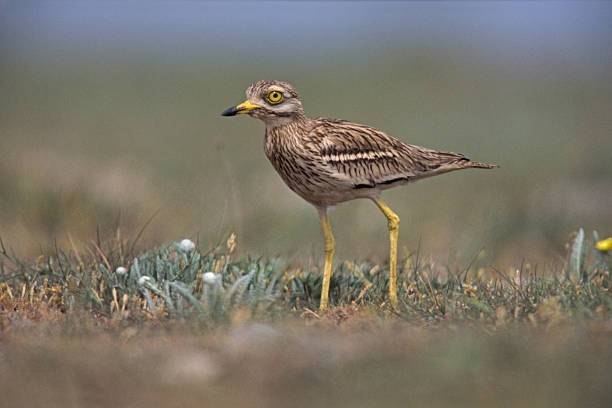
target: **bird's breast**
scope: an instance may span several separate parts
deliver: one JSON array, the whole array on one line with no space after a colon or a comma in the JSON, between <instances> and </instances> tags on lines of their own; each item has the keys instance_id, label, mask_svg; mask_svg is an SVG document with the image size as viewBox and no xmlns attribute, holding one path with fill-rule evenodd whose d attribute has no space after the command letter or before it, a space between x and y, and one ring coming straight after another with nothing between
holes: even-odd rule
<instances>
[{"instance_id":1,"label":"bird's breast","mask_svg":"<svg viewBox=\"0 0 612 408\"><path fill-rule=\"evenodd\" d=\"M296 185L307 184L308 177L312 175L316 168L315 164L312 159L305 153L303 147L296 138L291 136L285 137L274 132L267 131L264 146L264 150L267 157L276 170L287 184L293 189Z\"/></svg>"},{"instance_id":2,"label":"bird's breast","mask_svg":"<svg viewBox=\"0 0 612 408\"><path fill-rule=\"evenodd\" d=\"M280 135L275 132L267 131L264 144L264 150L267 157L288 187L307 201L316 204L331 202L342 202L334 196L341 187L337 179L331 174L330 170L320 157L305 147L300 138L293 135Z\"/></svg>"}]
</instances>

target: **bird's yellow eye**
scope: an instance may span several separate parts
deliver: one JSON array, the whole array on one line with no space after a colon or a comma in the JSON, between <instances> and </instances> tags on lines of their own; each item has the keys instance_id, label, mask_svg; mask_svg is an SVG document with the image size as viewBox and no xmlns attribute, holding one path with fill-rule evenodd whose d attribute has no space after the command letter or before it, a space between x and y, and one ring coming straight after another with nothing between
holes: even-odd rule
<instances>
[{"instance_id":1,"label":"bird's yellow eye","mask_svg":"<svg viewBox=\"0 0 612 408\"><path fill-rule=\"evenodd\" d=\"M273 90L269 92L268 97L268 101L272 104L276 104L280 103L283 99L283 94L279 91Z\"/></svg>"}]
</instances>

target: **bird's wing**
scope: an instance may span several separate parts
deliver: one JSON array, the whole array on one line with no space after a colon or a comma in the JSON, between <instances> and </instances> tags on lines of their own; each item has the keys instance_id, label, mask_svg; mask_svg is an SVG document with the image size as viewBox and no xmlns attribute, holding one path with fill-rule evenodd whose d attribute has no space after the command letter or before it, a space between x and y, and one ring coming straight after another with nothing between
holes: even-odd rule
<instances>
[{"instance_id":1,"label":"bird's wing","mask_svg":"<svg viewBox=\"0 0 612 408\"><path fill-rule=\"evenodd\" d=\"M410 181L459 168L461 162L470 161L461 154L446 152L440 152L422 147L405 144L393 137L371 127L340 120L317 118L314 125L308 134L306 146L312 153L316 154L323 163L340 177L352 181L355 188L365 188Z\"/></svg>"}]
</instances>

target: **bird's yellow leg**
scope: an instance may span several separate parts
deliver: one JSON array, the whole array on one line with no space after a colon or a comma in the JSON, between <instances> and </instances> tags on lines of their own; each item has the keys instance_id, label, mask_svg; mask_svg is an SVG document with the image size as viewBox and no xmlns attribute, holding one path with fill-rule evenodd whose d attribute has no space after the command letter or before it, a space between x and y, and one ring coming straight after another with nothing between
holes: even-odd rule
<instances>
[{"instance_id":1,"label":"bird's yellow leg","mask_svg":"<svg viewBox=\"0 0 612 408\"><path fill-rule=\"evenodd\" d=\"M392 306L396 307L398 303L397 292L397 245L400 219L385 203L380 200L375 200L376 204L384 214L388 221L388 225L390 241L390 257L389 261L390 265L389 276L389 300Z\"/></svg>"},{"instance_id":2,"label":"bird's yellow leg","mask_svg":"<svg viewBox=\"0 0 612 408\"><path fill-rule=\"evenodd\" d=\"M329 290L333 257L335 249L335 243L328 217L325 210L320 210L320 218L325 241L325 261L320 304L320 310L325 310L328 308L329 300Z\"/></svg>"}]
</instances>

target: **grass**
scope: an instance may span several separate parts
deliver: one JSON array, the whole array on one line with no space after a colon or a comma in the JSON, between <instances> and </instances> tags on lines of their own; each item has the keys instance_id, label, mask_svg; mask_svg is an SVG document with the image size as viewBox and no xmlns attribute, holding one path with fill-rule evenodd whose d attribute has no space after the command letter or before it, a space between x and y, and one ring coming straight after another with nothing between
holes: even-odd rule
<instances>
[{"instance_id":1,"label":"grass","mask_svg":"<svg viewBox=\"0 0 612 408\"><path fill-rule=\"evenodd\" d=\"M14 256L2 245L3 260L0 293L3 309L18 312L25 310L57 310L64 314L86 311L99 317L137 322L151 319L161 323L178 318L196 321L207 327L230 322L237 315L250 319L272 320L285 314L297 315L306 310L316 311L321 292L321 274L319 269L291 265L279 258L234 257L235 237L232 233L225 243L206 250L183 250L177 242L135 255L133 246L119 238L106 245L94 242L86 253L56 250L55 255L41 256L32 266ZM400 308L392 311L387 304L388 270L380 265L346 262L337 265L330 286L332 304L343 309L348 307L420 322L465 321L496 325L571 317L580 318L606 317L612 306L612 294L610 290L610 262L606 251L597 251L582 229L576 235L565 266L558 270L539 271L526 263L510 272L482 268L455 270L421 259L418 251L410 255L399 264ZM4 325L10 325L4 313ZM595 232L593 242L599 241Z\"/></svg>"},{"instance_id":2,"label":"grass","mask_svg":"<svg viewBox=\"0 0 612 408\"><path fill-rule=\"evenodd\" d=\"M233 237L213 247L184 252L176 242L144 251L119 237L82 247L57 248L32 262L21 259L3 244L0 265L0 393L10 406L245 406L334 406L369 407L383 404L425 406L608 406L608 384L612 376L610 254L595 250L593 243L599 239L578 231L570 241L565 262L542 269L521 261L514 268L495 269L478 263L457 266L426 258L417 250L406 255L399 265L400 309L392 311L386 303L387 266L338 260L335 266L331 290L332 311L322 314L317 311L321 283L319 267L279 258L236 255ZM24 393L24 383L37 385L37 393ZM203 278L206 271L216 274L214 283ZM117 273L118 266L126 267L126 274Z\"/></svg>"},{"instance_id":3,"label":"grass","mask_svg":"<svg viewBox=\"0 0 612 408\"><path fill-rule=\"evenodd\" d=\"M290 264L279 258L236 257L234 234L221 244L207 249L185 250L177 243L141 252L120 237L106 242L97 241L84 249L57 250L31 264L15 257L2 242L0 297L0 325L3 368L0 372L0 393L13 406L163 406L337 406L366 407L384 404L424 406L605 406L612 371L610 261L608 253L595 250L596 233L591 241L581 229L569 245L567 262L557 270L538 271L525 263L510 273L480 268L449 268L422 259L418 251L408 255L399 266L400 307L395 311L386 304L387 267L365 263L343 262L335 267L331 289L332 310L322 314L317 311L321 282L319 269ZM23 383L37 384L37 393L23 393Z\"/></svg>"}]
</instances>

